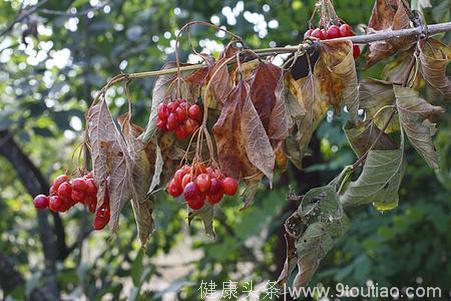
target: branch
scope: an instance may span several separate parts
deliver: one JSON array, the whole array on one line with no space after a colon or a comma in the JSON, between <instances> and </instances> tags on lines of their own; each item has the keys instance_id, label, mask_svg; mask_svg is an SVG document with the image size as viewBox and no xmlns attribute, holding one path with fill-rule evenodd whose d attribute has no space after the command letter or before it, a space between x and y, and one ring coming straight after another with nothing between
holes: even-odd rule
<instances>
[{"instance_id":1,"label":"branch","mask_svg":"<svg viewBox=\"0 0 451 301\"><path fill-rule=\"evenodd\" d=\"M356 44L365 44L377 41L386 40L408 36L418 36L425 33L431 35L443 32L447 32L451 31L451 22L423 26L420 26L412 28L393 31L388 31L379 33L348 37L339 38L327 40L328 42L333 41L350 41ZM204 63L186 66L178 68L172 68L161 70L141 72L127 74L123 73L115 76L99 91L93 101L94 104L99 98L111 86L126 80L153 77L168 74L173 74L179 72L196 70L208 66ZM315 44L307 43L302 43L296 46L279 47L258 49L253 50L255 53L262 57L287 53L293 53L302 50L306 50L311 47L315 47ZM230 64L234 63L236 61L231 59ZM320 44L322 41L318 41Z\"/></svg>"}]
</instances>

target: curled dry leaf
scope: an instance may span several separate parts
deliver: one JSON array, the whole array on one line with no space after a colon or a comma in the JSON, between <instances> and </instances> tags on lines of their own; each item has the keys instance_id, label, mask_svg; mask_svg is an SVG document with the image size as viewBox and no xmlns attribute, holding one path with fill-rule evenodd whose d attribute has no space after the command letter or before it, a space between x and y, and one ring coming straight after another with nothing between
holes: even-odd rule
<instances>
[{"instance_id":1,"label":"curled dry leaf","mask_svg":"<svg viewBox=\"0 0 451 301\"><path fill-rule=\"evenodd\" d=\"M328 109L329 105L327 101L323 98L318 96L317 89L315 84L314 75L310 74L308 76L295 81L291 76L286 79L290 82L290 86L298 87L296 94L297 99L299 104L303 104L298 107L293 101L291 105L287 105L287 107L300 108L304 108L305 112L300 114L300 111L291 111L291 118L294 124L291 130L292 134L285 140L285 149L287 156L294 165L300 168L305 149L308 145L311 139L312 135L319 123L323 118Z\"/></svg>"},{"instance_id":2,"label":"curled dry leaf","mask_svg":"<svg viewBox=\"0 0 451 301\"><path fill-rule=\"evenodd\" d=\"M367 34L395 30L405 29L410 27L410 20L407 11L403 4L403 0L376 0L372 12L367 29ZM415 41L415 37L410 37L396 38L388 40L378 41L369 43L366 59L368 65L372 65L381 60L393 54L399 50L403 51L411 48Z\"/></svg>"},{"instance_id":3,"label":"curled dry leaf","mask_svg":"<svg viewBox=\"0 0 451 301\"><path fill-rule=\"evenodd\" d=\"M270 63L261 61L253 71L248 80L250 84L250 98L273 147L276 148L280 142L284 140L288 135L288 127L286 115L286 107L283 93L284 85L283 87L282 69Z\"/></svg>"},{"instance_id":4,"label":"curled dry leaf","mask_svg":"<svg viewBox=\"0 0 451 301\"><path fill-rule=\"evenodd\" d=\"M110 197L110 206L111 216L109 224L113 231L117 230L118 223L120 212L124 205L130 198L131 193L130 180L130 159L126 145L113 120L105 100L104 98L91 107L86 114L86 119L88 130L88 137L91 148L92 163L94 174L94 179L98 187L97 198L98 198L97 209L103 205L106 186L107 184Z\"/></svg>"},{"instance_id":5,"label":"curled dry leaf","mask_svg":"<svg viewBox=\"0 0 451 301\"><path fill-rule=\"evenodd\" d=\"M357 120L359 105L359 96L357 76L355 66L355 62L353 56L352 43L347 41L343 42L336 42L324 41L321 45L321 49L319 58L314 68L315 83L317 87L316 93L316 97L324 100L334 107L336 112L339 112L343 103L346 105L349 112L351 121Z\"/></svg>"},{"instance_id":6,"label":"curled dry leaf","mask_svg":"<svg viewBox=\"0 0 451 301\"><path fill-rule=\"evenodd\" d=\"M394 91L399 114L399 118L403 129L412 145L420 154L432 169L438 169L438 156L432 141L432 137L436 131L435 124L428 119L434 114L442 113L445 110L441 107L432 105L420 97L418 92L412 89L394 85Z\"/></svg>"},{"instance_id":7,"label":"curled dry leaf","mask_svg":"<svg viewBox=\"0 0 451 301\"><path fill-rule=\"evenodd\" d=\"M244 177L252 176L258 173L258 169L252 164L247 156L245 136L242 126L243 124L241 120L243 119L242 108L246 101L250 102L249 97L249 85L244 81L240 81L230 92L226 100L222 109L221 114L213 128L213 132L217 147L218 158L221 169L228 175L238 179ZM258 115L253 118L251 115L245 118L248 120L254 120L258 119ZM255 108L254 111L250 110L246 113L256 115ZM262 126L260 121L260 126Z\"/></svg>"},{"instance_id":8,"label":"curled dry leaf","mask_svg":"<svg viewBox=\"0 0 451 301\"><path fill-rule=\"evenodd\" d=\"M423 44L420 48L419 58L421 63L421 72L425 80L433 87L439 90L446 98L451 98L451 82L446 73L447 66L451 59L451 48L448 46L434 39L429 39L419 44Z\"/></svg>"},{"instance_id":9,"label":"curled dry leaf","mask_svg":"<svg viewBox=\"0 0 451 301\"><path fill-rule=\"evenodd\" d=\"M138 137L143 132L142 128L131 123L130 114L127 113L120 116L118 120L121 127L122 133L127 145L127 149L131 160L129 166L130 167L129 174L131 175L130 182L132 201L132 207L137 225L138 235L143 246L145 245L149 236L154 228L154 224L152 216L152 209L153 205L147 195L151 181L152 176L155 170L155 156L149 160L148 154L155 154L155 149L150 141L145 145ZM154 150L149 153L149 149Z\"/></svg>"}]
</instances>

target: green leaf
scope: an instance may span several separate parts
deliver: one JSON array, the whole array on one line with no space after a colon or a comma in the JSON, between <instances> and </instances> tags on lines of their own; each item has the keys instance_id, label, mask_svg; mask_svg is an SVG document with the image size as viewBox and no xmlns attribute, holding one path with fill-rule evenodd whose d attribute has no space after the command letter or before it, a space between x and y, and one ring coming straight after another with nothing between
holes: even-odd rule
<instances>
[{"instance_id":1,"label":"green leaf","mask_svg":"<svg viewBox=\"0 0 451 301\"><path fill-rule=\"evenodd\" d=\"M374 141L377 141L372 149L379 150L387 150L396 148L396 145L388 135L380 132L382 131L370 120L365 121L355 124L347 123L344 128L344 131L349 142L356 155L360 157L367 151ZM380 138L376 140L377 136Z\"/></svg>"},{"instance_id":2,"label":"green leaf","mask_svg":"<svg viewBox=\"0 0 451 301\"><path fill-rule=\"evenodd\" d=\"M362 172L357 180L350 183L346 188L340 198L344 207L373 203L378 210L389 210L397 206L399 198L398 194L398 190L401 182L405 167L404 148L404 144L402 141L400 149L388 150L371 150L368 154Z\"/></svg>"},{"instance_id":3,"label":"green leaf","mask_svg":"<svg viewBox=\"0 0 451 301\"><path fill-rule=\"evenodd\" d=\"M379 129L382 129L386 125L391 114L390 108L395 108L395 97L392 85L392 83L374 79L362 79L360 83L360 108L365 110L366 115L366 119L372 119ZM399 130L400 128L398 120L393 118L385 130L384 133L391 133Z\"/></svg>"},{"instance_id":4,"label":"green leaf","mask_svg":"<svg viewBox=\"0 0 451 301\"><path fill-rule=\"evenodd\" d=\"M342 236L349 226L349 221L344 212L338 196L333 186L323 186L325 187L314 188L306 193L297 211L285 223L286 228L295 228L300 229L301 233L296 232L297 237L294 244L297 253L287 252L286 266L279 277L279 283L289 282L291 272L293 271L294 255L296 258L298 270L292 284L294 288L306 287L319 265L321 261L332 248L337 240ZM290 240L288 237L287 244L290 250Z\"/></svg>"},{"instance_id":5,"label":"green leaf","mask_svg":"<svg viewBox=\"0 0 451 301\"><path fill-rule=\"evenodd\" d=\"M419 96L418 92L412 89L394 85L394 90L399 114L399 118L403 129L412 145L420 154L432 169L438 169L438 156L436 152L431 138L436 132L435 124L430 122L428 118L433 114L442 113L445 109L430 104Z\"/></svg>"}]
</instances>

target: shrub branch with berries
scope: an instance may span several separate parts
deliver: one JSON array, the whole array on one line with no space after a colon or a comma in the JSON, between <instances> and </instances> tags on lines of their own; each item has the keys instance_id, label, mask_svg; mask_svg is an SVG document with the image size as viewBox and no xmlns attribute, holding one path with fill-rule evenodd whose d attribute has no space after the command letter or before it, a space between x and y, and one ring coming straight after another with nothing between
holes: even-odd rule
<instances>
[{"instance_id":1,"label":"shrub branch with berries","mask_svg":"<svg viewBox=\"0 0 451 301\"><path fill-rule=\"evenodd\" d=\"M418 12L411 11L404 1L376 1L365 35L355 36L351 27L338 17L330 0L319 0L303 42L297 46L250 50L239 36L207 22L192 21L180 29L176 41L176 61L167 63L160 71L116 75L100 90L86 114L86 129L83 143L85 155L90 153L92 172L88 173L86 158L79 177L71 180L64 174L53 181L49 196L39 195L34 200L35 207L64 212L78 203L85 205L94 215L93 229L101 229L108 223L113 232L118 229L120 212L127 203L131 202L141 243L145 244L154 227L152 215L156 192L165 189L173 198L187 204L189 221L194 217L202 219L207 232L214 235L212 224L214 213L224 196L240 194L244 209L250 205L262 179L271 189L274 171L284 172L290 162L299 169L312 134L331 106L338 113L345 111L348 118L344 131L357 158L355 164L346 167L329 185L312 189L302 196L289 197L299 202L299 207L285 222L287 242L287 260L278 282L299 288L307 285L322 259L348 228L350 221L346 214L349 207L371 204L379 210L390 210L398 205L398 191L406 165L404 152L408 141L431 168L438 169L438 157L431 138L436 131L433 117L445 111L420 97L418 89L426 84L436 89L449 99L451 95L451 83L445 72L451 57L451 49L429 35L451 30L451 23L428 26L422 23ZM181 35L195 25L206 25L225 32L232 38L219 57L196 53L203 63L194 65L180 64L177 49ZM132 100L128 91L130 80L157 75L152 93L150 118L145 129L131 121ZM117 118L120 128L116 126L105 99L108 87L124 82L129 112ZM367 67L389 57L394 63L387 67L382 80L357 78L356 65L366 60ZM281 68L273 64L272 57L284 53L292 53ZM361 48L352 41L368 45L364 49L365 58L360 56ZM319 20L316 26L312 25L316 15Z\"/></svg>"}]
</instances>

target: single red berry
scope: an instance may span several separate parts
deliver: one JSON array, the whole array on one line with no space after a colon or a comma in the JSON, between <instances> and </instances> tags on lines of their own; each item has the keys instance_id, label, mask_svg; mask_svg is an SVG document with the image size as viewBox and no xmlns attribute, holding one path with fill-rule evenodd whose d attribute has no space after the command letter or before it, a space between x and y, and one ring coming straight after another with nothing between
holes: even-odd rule
<instances>
[{"instance_id":1,"label":"single red berry","mask_svg":"<svg viewBox=\"0 0 451 301\"><path fill-rule=\"evenodd\" d=\"M167 188L168 192L171 196L176 197L180 196L182 194L183 190L181 186L182 185L177 184L175 180L173 178L169 183Z\"/></svg>"},{"instance_id":2,"label":"single red berry","mask_svg":"<svg viewBox=\"0 0 451 301\"><path fill-rule=\"evenodd\" d=\"M238 183L237 182L234 178L230 177L225 177L227 178L223 179L221 183L222 189L226 195L234 195L236 192L238 187Z\"/></svg>"},{"instance_id":3,"label":"single red berry","mask_svg":"<svg viewBox=\"0 0 451 301\"><path fill-rule=\"evenodd\" d=\"M157 115L161 120L165 120L168 117L169 111L167 106L166 103L160 103L157 107Z\"/></svg>"},{"instance_id":4,"label":"single red berry","mask_svg":"<svg viewBox=\"0 0 451 301\"><path fill-rule=\"evenodd\" d=\"M185 121L184 126L185 130L187 134L188 135L189 135L193 134L197 127L198 127L198 123L193 119L189 118Z\"/></svg>"},{"instance_id":5,"label":"single red berry","mask_svg":"<svg viewBox=\"0 0 451 301\"><path fill-rule=\"evenodd\" d=\"M353 36L355 35L353 31L351 26L347 24L342 24L339 29L342 37Z\"/></svg>"},{"instance_id":6,"label":"single red berry","mask_svg":"<svg viewBox=\"0 0 451 301\"><path fill-rule=\"evenodd\" d=\"M183 167L179 169L175 172L175 173L173 177L173 178L176 184L177 183L180 187L182 182L183 177L185 174L184 170L183 172Z\"/></svg>"},{"instance_id":7,"label":"single red berry","mask_svg":"<svg viewBox=\"0 0 451 301\"><path fill-rule=\"evenodd\" d=\"M81 191L85 191L89 188L88 187L86 180L82 178L75 178L74 180L73 178L71 185L72 183L72 188L75 190Z\"/></svg>"},{"instance_id":8,"label":"single red berry","mask_svg":"<svg viewBox=\"0 0 451 301\"><path fill-rule=\"evenodd\" d=\"M210 181L209 194L213 195L215 194L219 194L217 193L222 192L222 185L220 180L215 177L211 177Z\"/></svg>"},{"instance_id":9,"label":"single red berry","mask_svg":"<svg viewBox=\"0 0 451 301\"><path fill-rule=\"evenodd\" d=\"M305 32L304 37L305 38L306 38L310 37L313 31L313 29L309 29Z\"/></svg>"},{"instance_id":10,"label":"single red berry","mask_svg":"<svg viewBox=\"0 0 451 301\"><path fill-rule=\"evenodd\" d=\"M206 192L209 190L210 186L210 177L209 175L205 173L201 173L196 177L195 182L201 192Z\"/></svg>"},{"instance_id":11,"label":"single red berry","mask_svg":"<svg viewBox=\"0 0 451 301\"><path fill-rule=\"evenodd\" d=\"M110 211L108 210L101 210L103 211L98 211L99 213L96 212L96 214L93 223L93 229L96 230L100 230L104 228L108 223L110 218Z\"/></svg>"},{"instance_id":12,"label":"single red berry","mask_svg":"<svg viewBox=\"0 0 451 301\"><path fill-rule=\"evenodd\" d=\"M193 198L187 200L188 205L191 209L196 210L200 209L204 206L205 202L205 198L204 196L199 194Z\"/></svg>"},{"instance_id":13,"label":"single red berry","mask_svg":"<svg viewBox=\"0 0 451 301\"><path fill-rule=\"evenodd\" d=\"M169 113L174 113L178 106L177 102L170 102L167 106Z\"/></svg>"},{"instance_id":14,"label":"single red berry","mask_svg":"<svg viewBox=\"0 0 451 301\"><path fill-rule=\"evenodd\" d=\"M218 203L219 202L220 202L223 197L223 192L221 191L217 192L219 193L213 194L209 194L208 193L207 198L209 202L209 203L214 204Z\"/></svg>"},{"instance_id":15,"label":"single red berry","mask_svg":"<svg viewBox=\"0 0 451 301\"><path fill-rule=\"evenodd\" d=\"M191 166L187 165L185 165L180 169L182 170L184 174L191 172L191 168L192 170Z\"/></svg>"},{"instance_id":16,"label":"single red berry","mask_svg":"<svg viewBox=\"0 0 451 301\"><path fill-rule=\"evenodd\" d=\"M67 175L63 174L64 175L61 175L54 179L53 183L51 184L55 187L56 191L62 183L67 182L69 181L69 177Z\"/></svg>"},{"instance_id":17,"label":"single red berry","mask_svg":"<svg viewBox=\"0 0 451 301\"><path fill-rule=\"evenodd\" d=\"M159 128L164 131L165 131L167 126L166 125L166 121L161 119L157 116L156 125Z\"/></svg>"},{"instance_id":18,"label":"single red berry","mask_svg":"<svg viewBox=\"0 0 451 301\"><path fill-rule=\"evenodd\" d=\"M187 137L188 136L186 131L183 125L179 125L176 129L175 132L177 139L181 140Z\"/></svg>"},{"instance_id":19,"label":"single red berry","mask_svg":"<svg viewBox=\"0 0 451 301\"><path fill-rule=\"evenodd\" d=\"M184 187L183 192L184 196L186 200L189 200L195 198L195 197L200 195L200 191L196 183L192 182L190 182Z\"/></svg>"},{"instance_id":20,"label":"single red berry","mask_svg":"<svg viewBox=\"0 0 451 301\"><path fill-rule=\"evenodd\" d=\"M59 197L57 196L51 196L49 202L49 206L48 204L49 209L55 212L60 212L65 211L64 201Z\"/></svg>"},{"instance_id":21,"label":"single red berry","mask_svg":"<svg viewBox=\"0 0 451 301\"><path fill-rule=\"evenodd\" d=\"M190 173L188 173L183 176L181 184L182 188L186 188L185 187L189 182L191 182L192 177Z\"/></svg>"},{"instance_id":22,"label":"single red berry","mask_svg":"<svg viewBox=\"0 0 451 301\"><path fill-rule=\"evenodd\" d=\"M353 45L353 55L354 59L357 59L359 57L360 53L361 53L360 48L358 45Z\"/></svg>"},{"instance_id":23,"label":"single red berry","mask_svg":"<svg viewBox=\"0 0 451 301\"><path fill-rule=\"evenodd\" d=\"M72 190L71 184L67 183L69 182L65 182L61 184L58 189L58 195L64 202L68 204L72 202L71 194Z\"/></svg>"},{"instance_id":24,"label":"single red berry","mask_svg":"<svg viewBox=\"0 0 451 301\"><path fill-rule=\"evenodd\" d=\"M318 28L316 28L316 30L315 28L311 34L311 37L314 37L320 40L324 40L325 38L322 30Z\"/></svg>"},{"instance_id":25,"label":"single red berry","mask_svg":"<svg viewBox=\"0 0 451 301\"><path fill-rule=\"evenodd\" d=\"M33 199L33 203L35 207L36 208L40 209L47 208L49 204L49 197L43 194L39 194Z\"/></svg>"},{"instance_id":26,"label":"single red berry","mask_svg":"<svg viewBox=\"0 0 451 301\"><path fill-rule=\"evenodd\" d=\"M178 118L177 120L177 115L174 113L170 113L167 120L166 128L170 131L172 131L176 129L179 123Z\"/></svg>"},{"instance_id":27,"label":"single red berry","mask_svg":"<svg viewBox=\"0 0 451 301\"><path fill-rule=\"evenodd\" d=\"M52 185L51 186L49 190L49 196L52 196L57 195L57 187L56 187Z\"/></svg>"},{"instance_id":28,"label":"single red berry","mask_svg":"<svg viewBox=\"0 0 451 301\"><path fill-rule=\"evenodd\" d=\"M328 39L332 39L341 37L340 29L339 27L335 25L331 25L327 30L326 37Z\"/></svg>"},{"instance_id":29,"label":"single red berry","mask_svg":"<svg viewBox=\"0 0 451 301\"><path fill-rule=\"evenodd\" d=\"M93 171L91 171L83 177L86 179L93 179L93 174L94 176Z\"/></svg>"},{"instance_id":30,"label":"single red berry","mask_svg":"<svg viewBox=\"0 0 451 301\"><path fill-rule=\"evenodd\" d=\"M181 123L185 121L187 116L186 111L185 109L179 106L175 111L175 113L179 122Z\"/></svg>"},{"instance_id":31,"label":"single red berry","mask_svg":"<svg viewBox=\"0 0 451 301\"><path fill-rule=\"evenodd\" d=\"M202 120L202 113L199 106L196 104L194 104L190 106L188 112L189 117L198 122L199 124Z\"/></svg>"},{"instance_id":32,"label":"single red berry","mask_svg":"<svg viewBox=\"0 0 451 301\"><path fill-rule=\"evenodd\" d=\"M94 180L92 179L88 179L85 181L87 186L86 191L88 195L95 196L97 195L97 187Z\"/></svg>"}]
</instances>

